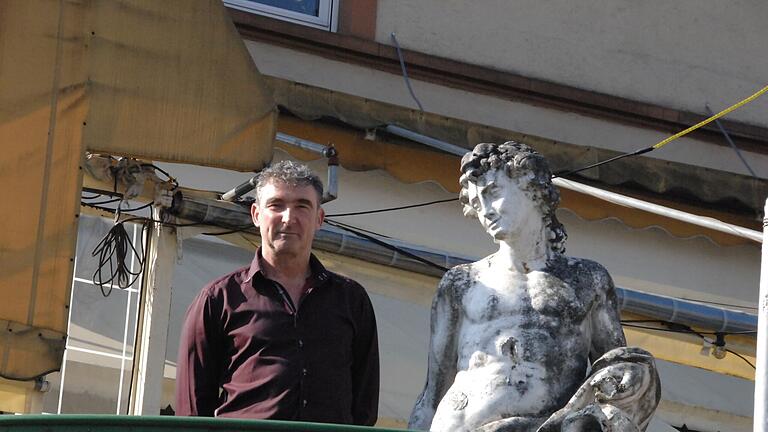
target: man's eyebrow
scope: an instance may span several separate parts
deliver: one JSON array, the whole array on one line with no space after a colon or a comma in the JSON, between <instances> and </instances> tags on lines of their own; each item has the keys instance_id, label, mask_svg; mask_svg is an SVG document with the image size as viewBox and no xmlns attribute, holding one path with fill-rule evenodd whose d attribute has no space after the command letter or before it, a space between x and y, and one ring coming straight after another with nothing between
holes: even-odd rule
<instances>
[{"instance_id":1,"label":"man's eyebrow","mask_svg":"<svg viewBox=\"0 0 768 432\"><path fill-rule=\"evenodd\" d=\"M296 201L300 204L308 204L313 207L314 207L315 202L313 200L301 198Z\"/></svg>"}]
</instances>

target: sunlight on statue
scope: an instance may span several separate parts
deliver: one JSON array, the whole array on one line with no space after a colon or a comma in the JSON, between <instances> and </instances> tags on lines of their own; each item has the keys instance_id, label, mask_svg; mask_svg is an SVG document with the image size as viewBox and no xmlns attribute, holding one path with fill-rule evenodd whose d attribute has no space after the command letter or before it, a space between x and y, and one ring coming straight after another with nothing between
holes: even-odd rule
<instances>
[{"instance_id":1,"label":"sunlight on statue","mask_svg":"<svg viewBox=\"0 0 768 432\"><path fill-rule=\"evenodd\" d=\"M476 218L499 246L497 252L479 261L454 267L442 277L431 310L431 336L426 387L413 408L409 428L442 432L469 431L526 431L613 432L644 431L660 399L660 383L651 354L639 348L626 348L613 282L606 269L596 262L564 256L566 232L555 216L560 194L553 185L546 159L525 144L510 142L502 144L479 144L461 160L460 197L466 216Z\"/></svg>"}]
</instances>

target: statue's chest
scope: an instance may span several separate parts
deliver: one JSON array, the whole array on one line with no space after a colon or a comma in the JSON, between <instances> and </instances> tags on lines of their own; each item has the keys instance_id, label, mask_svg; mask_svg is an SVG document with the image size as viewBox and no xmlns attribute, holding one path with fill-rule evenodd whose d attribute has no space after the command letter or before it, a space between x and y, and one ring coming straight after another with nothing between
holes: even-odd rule
<instances>
[{"instance_id":1,"label":"statue's chest","mask_svg":"<svg viewBox=\"0 0 768 432\"><path fill-rule=\"evenodd\" d=\"M546 316L561 319L565 318L572 322L581 320L586 316L593 301L593 290L578 288L554 276L535 271L524 278L492 274L481 276L475 279L464 297L463 305L466 316L474 321L485 321L511 317L519 317L523 320L526 316L537 317Z\"/></svg>"}]
</instances>

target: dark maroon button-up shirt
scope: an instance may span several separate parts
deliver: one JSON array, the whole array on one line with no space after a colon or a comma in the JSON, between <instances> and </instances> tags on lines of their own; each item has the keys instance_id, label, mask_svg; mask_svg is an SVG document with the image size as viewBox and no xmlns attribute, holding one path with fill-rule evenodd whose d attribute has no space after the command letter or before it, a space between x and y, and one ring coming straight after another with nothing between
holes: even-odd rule
<instances>
[{"instance_id":1,"label":"dark maroon button-up shirt","mask_svg":"<svg viewBox=\"0 0 768 432\"><path fill-rule=\"evenodd\" d=\"M354 281L326 270L313 255L310 260L311 276L308 280L307 290L297 310L284 288L260 272L260 250L251 265L216 280L205 287L189 307L182 331L177 362L176 415L216 416L372 425L377 419L379 384L379 361L376 322L370 299L363 288Z\"/></svg>"}]
</instances>

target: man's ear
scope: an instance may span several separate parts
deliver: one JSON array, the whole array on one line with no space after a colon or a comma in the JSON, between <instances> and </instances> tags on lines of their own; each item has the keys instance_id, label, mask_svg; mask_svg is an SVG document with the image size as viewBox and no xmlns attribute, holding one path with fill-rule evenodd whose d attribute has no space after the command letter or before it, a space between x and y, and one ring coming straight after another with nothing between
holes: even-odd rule
<instances>
[{"instance_id":1,"label":"man's ear","mask_svg":"<svg viewBox=\"0 0 768 432\"><path fill-rule=\"evenodd\" d=\"M325 215L325 212L323 208L321 207L320 206L318 213L318 220L317 227L319 228L323 223Z\"/></svg>"},{"instance_id":2,"label":"man's ear","mask_svg":"<svg viewBox=\"0 0 768 432\"><path fill-rule=\"evenodd\" d=\"M260 209L258 205L258 202L254 202L251 207L250 212L251 213L252 221L257 228L259 226L258 219L258 215L260 211Z\"/></svg>"}]
</instances>

